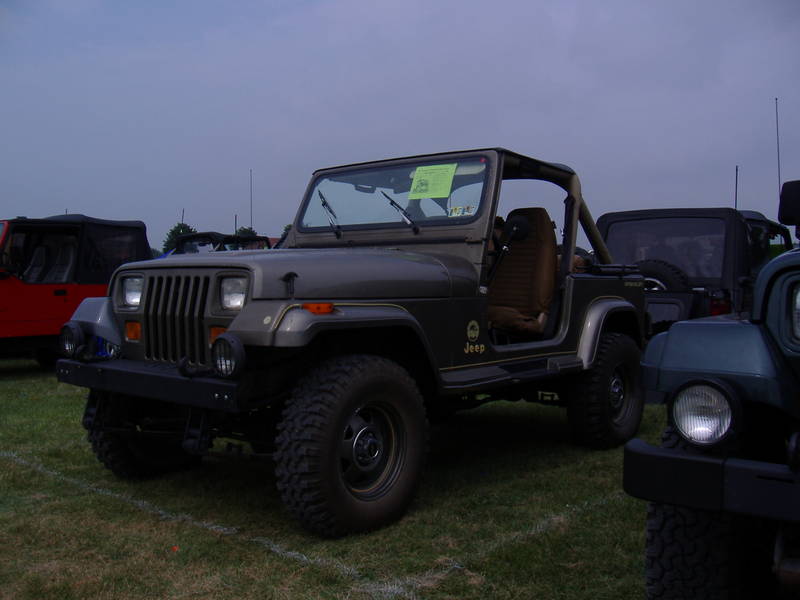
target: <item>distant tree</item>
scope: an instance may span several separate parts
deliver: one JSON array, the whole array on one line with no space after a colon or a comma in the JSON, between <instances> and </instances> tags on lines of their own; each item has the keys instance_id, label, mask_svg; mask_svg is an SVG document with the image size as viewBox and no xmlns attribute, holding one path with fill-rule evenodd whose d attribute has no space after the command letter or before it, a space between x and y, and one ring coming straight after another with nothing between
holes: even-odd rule
<instances>
[{"instance_id":1,"label":"distant tree","mask_svg":"<svg viewBox=\"0 0 800 600\"><path fill-rule=\"evenodd\" d=\"M150 253L152 257L153 258L157 258L163 254L164 253L160 250L156 248L152 247L150 247Z\"/></svg>"},{"instance_id":2,"label":"distant tree","mask_svg":"<svg viewBox=\"0 0 800 600\"><path fill-rule=\"evenodd\" d=\"M176 238L180 235L188 233L196 233L197 231L195 228L185 223L176 223L169 231L163 245L163 252L165 253L175 248L176 244Z\"/></svg>"},{"instance_id":3,"label":"distant tree","mask_svg":"<svg viewBox=\"0 0 800 600\"><path fill-rule=\"evenodd\" d=\"M236 235L243 236L258 236L257 232L251 227L241 226L236 231Z\"/></svg>"}]
</instances>

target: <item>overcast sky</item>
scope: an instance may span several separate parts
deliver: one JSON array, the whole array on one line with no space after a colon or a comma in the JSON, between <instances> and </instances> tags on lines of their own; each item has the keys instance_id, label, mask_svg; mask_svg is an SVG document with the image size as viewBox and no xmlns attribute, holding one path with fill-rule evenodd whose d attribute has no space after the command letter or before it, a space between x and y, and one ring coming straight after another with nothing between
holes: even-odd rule
<instances>
[{"instance_id":1,"label":"overcast sky","mask_svg":"<svg viewBox=\"0 0 800 600\"><path fill-rule=\"evenodd\" d=\"M253 226L259 233L277 236L292 219L311 172L316 168L410 154L499 146L545 160L568 164L578 172L593 215L613 210L668 206L733 205L735 169L739 165L739 206L776 217L778 188L775 99L779 98L781 179L800 179L800 0L576 0L542 1L406 0L393 2L348 0L203 1L0 0L0 218L75 213L114 219L142 219L147 225L151 245L157 248L185 209L185 221L199 230L232 231L236 214L240 225L250 225L249 170L253 171Z\"/></svg>"}]
</instances>

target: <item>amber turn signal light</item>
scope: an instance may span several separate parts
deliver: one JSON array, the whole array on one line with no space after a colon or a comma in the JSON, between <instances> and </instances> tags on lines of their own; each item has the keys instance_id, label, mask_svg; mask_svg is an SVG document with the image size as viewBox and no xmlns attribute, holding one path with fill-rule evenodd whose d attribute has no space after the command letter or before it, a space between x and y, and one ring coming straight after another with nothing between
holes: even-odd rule
<instances>
[{"instance_id":1,"label":"amber turn signal light","mask_svg":"<svg viewBox=\"0 0 800 600\"><path fill-rule=\"evenodd\" d=\"M127 321L125 324L125 335L126 341L139 341L141 338L141 323L133 321Z\"/></svg>"},{"instance_id":2,"label":"amber turn signal light","mask_svg":"<svg viewBox=\"0 0 800 600\"><path fill-rule=\"evenodd\" d=\"M221 335L226 332L226 328L218 326L212 326L209 331L209 345L212 345L217 338Z\"/></svg>"},{"instance_id":3,"label":"amber turn signal light","mask_svg":"<svg viewBox=\"0 0 800 600\"><path fill-rule=\"evenodd\" d=\"M334 303L306 303L302 305L302 308L314 314L331 314L334 310Z\"/></svg>"}]
</instances>

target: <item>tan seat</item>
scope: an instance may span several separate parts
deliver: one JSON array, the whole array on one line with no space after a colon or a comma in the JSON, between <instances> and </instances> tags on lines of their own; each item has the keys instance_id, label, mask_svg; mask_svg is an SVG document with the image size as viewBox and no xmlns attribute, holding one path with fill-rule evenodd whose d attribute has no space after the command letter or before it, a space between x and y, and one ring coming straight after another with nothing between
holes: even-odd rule
<instances>
[{"instance_id":1,"label":"tan seat","mask_svg":"<svg viewBox=\"0 0 800 600\"><path fill-rule=\"evenodd\" d=\"M509 220L518 215L527 219L530 229L528 236L523 240L511 241L509 245L510 250L500 263L490 285L488 297L488 317L490 327L521 334L539 334L543 331L555 289L556 267L556 242L553 224L544 207L516 209L509 214Z\"/></svg>"}]
</instances>

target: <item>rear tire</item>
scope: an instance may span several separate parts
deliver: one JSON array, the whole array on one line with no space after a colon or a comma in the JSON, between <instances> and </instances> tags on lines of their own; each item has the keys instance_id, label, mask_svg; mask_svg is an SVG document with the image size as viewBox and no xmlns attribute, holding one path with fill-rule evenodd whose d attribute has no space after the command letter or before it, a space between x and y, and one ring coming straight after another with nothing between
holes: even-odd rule
<instances>
[{"instance_id":1,"label":"rear tire","mask_svg":"<svg viewBox=\"0 0 800 600\"><path fill-rule=\"evenodd\" d=\"M285 505L304 526L317 534L335 536L378 528L401 517L414 496L423 466L427 444L427 422L421 396L414 381L401 366L385 358L367 355L349 355L330 359L317 367L296 386L279 422L275 453L277 485Z\"/></svg>"},{"instance_id":2,"label":"rear tire","mask_svg":"<svg viewBox=\"0 0 800 600\"><path fill-rule=\"evenodd\" d=\"M600 449L616 447L632 438L638 430L643 410L643 396L639 370L640 348L629 336L619 333L603 333L600 339L593 367L582 374L571 388L567 405L567 412L573 438L579 444Z\"/></svg>"}]
</instances>

